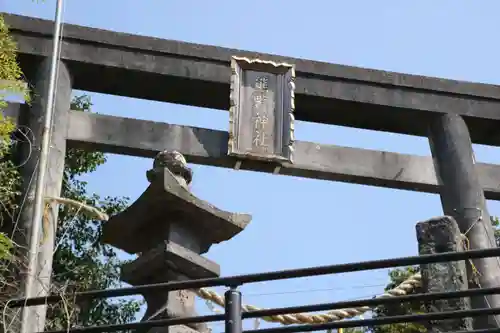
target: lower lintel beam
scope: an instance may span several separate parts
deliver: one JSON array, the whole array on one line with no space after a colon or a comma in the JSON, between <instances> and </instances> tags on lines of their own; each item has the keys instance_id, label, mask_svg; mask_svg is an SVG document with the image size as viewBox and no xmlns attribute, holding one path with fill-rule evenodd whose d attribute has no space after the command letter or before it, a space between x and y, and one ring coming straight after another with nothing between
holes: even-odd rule
<instances>
[{"instance_id":1,"label":"lower lintel beam","mask_svg":"<svg viewBox=\"0 0 500 333\"><path fill-rule=\"evenodd\" d=\"M228 132L170 124L164 123L71 111L68 132L68 137L70 146L110 153L153 158L158 152L165 149L178 151L187 157L190 163L233 168L238 160L227 155ZM327 180L433 193L438 193L439 187L431 157L426 157L379 151L319 144L297 140L295 147L295 159L293 165L286 165L280 168L268 163L246 160L241 162L240 169ZM500 166L478 163L477 165L480 181L485 191L486 198L500 201Z\"/></svg>"}]
</instances>

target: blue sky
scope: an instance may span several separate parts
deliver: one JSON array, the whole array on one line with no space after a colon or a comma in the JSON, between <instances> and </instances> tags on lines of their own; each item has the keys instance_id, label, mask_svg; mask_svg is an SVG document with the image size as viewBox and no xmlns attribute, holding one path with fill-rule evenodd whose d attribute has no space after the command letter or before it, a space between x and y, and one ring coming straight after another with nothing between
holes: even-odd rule
<instances>
[{"instance_id":1,"label":"blue sky","mask_svg":"<svg viewBox=\"0 0 500 333\"><path fill-rule=\"evenodd\" d=\"M494 84L500 84L500 68L497 61L500 48L495 41L500 30L500 1L431 0L407 1L398 0L302 1L232 1L228 0L194 1L66 0L64 22L143 35L264 52L363 67ZM253 220L246 230L230 241L213 247L207 256L221 264L222 275L229 275L417 254L414 226L416 222L442 214L439 197L435 195L240 171L193 165L194 171L193 193L223 209L252 213ZM333 301L369 296L380 293L387 280L387 271L378 271L247 285L243 289L246 302L265 307ZM226 130L228 126L228 112L96 94L91 94L95 111L99 113ZM427 139L386 133L298 122L296 129L297 139L348 146L422 155L430 155ZM91 190L103 195L126 196L135 199L147 186L145 173L153 161L138 158L110 156L108 163L88 177ZM25 15L53 19L56 1L2 0L0 10ZM477 161L500 163L500 153L497 147L475 146ZM500 216L500 204L489 201L490 214Z\"/></svg>"}]
</instances>

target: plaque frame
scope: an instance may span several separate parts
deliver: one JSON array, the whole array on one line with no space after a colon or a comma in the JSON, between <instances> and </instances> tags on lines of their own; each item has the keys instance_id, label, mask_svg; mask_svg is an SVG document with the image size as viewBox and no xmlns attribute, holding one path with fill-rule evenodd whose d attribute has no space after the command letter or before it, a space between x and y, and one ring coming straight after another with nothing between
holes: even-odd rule
<instances>
[{"instance_id":1,"label":"plaque frame","mask_svg":"<svg viewBox=\"0 0 500 333\"><path fill-rule=\"evenodd\" d=\"M250 159L271 162L276 162L280 164L287 163L293 163L294 147L295 138L294 133L295 89L295 66L285 62L280 63L268 60L264 60L256 58L250 59L245 57L231 56L231 63L230 105L229 114L229 128L228 155L244 159ZM280 143L281 153L273 153L265 154L248 151L239 148L239 133L242 104L240 93L241 88L244 87L242 77L244 71L257 71L283 77L282 79L288 78L288 82L282 86L280 99L284 100L284 98L289 99L287 108L283 105L281 112L275 112L275 119L280 120L280 125L276 134Z\"/></svg>"}]
</instances>

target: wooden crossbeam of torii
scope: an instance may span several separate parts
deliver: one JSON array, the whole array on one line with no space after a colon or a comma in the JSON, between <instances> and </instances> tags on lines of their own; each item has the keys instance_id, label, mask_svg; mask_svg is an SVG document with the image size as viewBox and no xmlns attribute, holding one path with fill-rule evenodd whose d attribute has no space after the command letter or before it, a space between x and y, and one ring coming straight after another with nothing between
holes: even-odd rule
<instances>
[{"instance_id":1,"label":"wooden crossbeam of torii","mask_svg":"<svg viewBox=\"0 0 500 333\"><path fill-rule=\"evenodd\" d=\"M67 136L69 146L111 153L152 158L160 151L165 149L180 151L192 163L230 168L234 167L236 160L227 155L228 133L223 131L127 118L70 111ZM311 142L297 141L295 145L295 162L279 169L279 174L384 187L433 193L438 193L439 187L431 157L422 156L321 144ZM500 165L477 163L476 168L487 199L500 200L500 191L498 184L500 177ZM246 161L241 165L241 169L273 173L275 167L264 162ZM16 118L20 104L10 104L5 112Z\"/></svg>"},{"instance_id":2,"label":"wooden crossbeam of torii","mask_svg":"<svg viewBox=\"0 0 500 333\"><path fill-rule=\"evenodd\" d=\"M429 123L435 117L447 112L452 112L463 116L470 130L472 142L500 146L500 136L497 130L500 124L500 88L495 86L350 67L320 62L127 34L67 24L61 54L73 77L73 88L83 90L227 110L229 106L230 59L232 55L264 58L275 61L293 63L296 68L296 119L331 124L417 135L427 136ZM71 113L69 144L121 154L153 157L158 150L166 148L179 150L195 163L233 168L235 160L227 155L227 133L218 131L107 116ZM431 158L425 157L327 145L298 141L296 145L295 163L279 170L281 174L436 193L439 189ZM21 65L29 78L35 72L37 60L49 54L51 42L51 21L7 14L5 18L18 45ZM499 166L478 163L477 168L487 199L498 199ZM245 161L240 168L273 173L274 166L254 161ZM129 82L142 82L131 86Z\"/></svg>"},{"instance_id":3,"label":"wooden crossbeam of torii","mask_svg":"<svg viewBox=\"0 0 500 333\"><path fill-rule=\"evenodd\" d=\"M73 89L224 110L229 110L230 61L232 56L255 58L294 64L296 69L296 103L295 118L299 120L414 135L427 136L429 122L433 117L450 112L463 116L467 123L474 143L500 145L500 135L497 130L500 126L500 86L464 82L352 67L321 62L177 41L141 36L66 24L64 30L64 40L61 56L73 76ZM15 15L5 14L5 19L18 45L20 63L27 77L31 77L36 69L36 61L49 54L51 49L52 21Z\"/></svg>"}]
</instances>

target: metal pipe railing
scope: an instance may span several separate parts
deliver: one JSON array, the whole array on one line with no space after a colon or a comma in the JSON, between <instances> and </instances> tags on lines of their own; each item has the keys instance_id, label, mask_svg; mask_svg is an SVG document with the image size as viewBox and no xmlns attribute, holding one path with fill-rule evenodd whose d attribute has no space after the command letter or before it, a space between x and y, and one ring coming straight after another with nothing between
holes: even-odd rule
<instances>
[{"instance_id":1,"label":"metal pipe railing","mask_svg":"<svg viewBox=\"0 0 500 333\"><path fill-rule=\"evenodd\" d=\"M342 328L346 328L374 326L413 322L425 322L433 320L444 320L457 318L482 316L500 314L500 308L484 308L482 309L458 310L438 313L434 313L403 315L369 319L342 321L319 324L301 325L288 326L273 328L250 330L243 331L242 333L292 333L309 332ZM226 315L210 315L185 318L175 318L134 323L76 328L64 330L37 333L108 333L141 328L142 329L180 325L185 325L191 323L196 323L226 320ZM496 332L500 332L498 329L483 331L489 333ZM467 333L472 333L468 330Z\"/></svg>"},{"instance_id":2,"label":"metal pipe railing","mask_svg":"<svg viewBox=\"0 0 500 333\"><path fill-rule=\"evenodd\" d=\"M500 287L496 288L487 288L483 289L479 288L459 291L419 294L383 298L367 299L301 306L267 309L245 312L241 312L241 296L231 299L232 304L228 305L227 301L229 297L235 297L234 293L240 293L233 289L226 292L226 314L222 314L180 318L153 320L144 322L77 328L70 330L70 332L90 332L94 333L105 332L114 332L129 329L129 330L141 328L146 329L157 327L179 325L186 325L192 323L212 322L219 321L233 320L237 307L241 313L239 314L240 322L238 328L241 323L241 319L255 318L274 315L286 314L304 312L309 312L338 309L354 307L382 305L421 301L429 301L486 295L489 294L500 294ZM66 329L59 331L51 331L45 333L67 333ZM368 326L364 320L362 326ZM345 320L341 323L348 323ZM394 318L388 317L383 319ZM354 321L348 321L350 323Z\"/></svg>"},{"instance_id":3,"label":"metal pipe railing","mask_svg":"<svg viewBox=\"0 0 500 333\"><path fill-rule=\"evenodd\" d=\"M135 295L158 290L167 291L191 289L195 289L204 287L223 286L233 287L248 283L280 280L294 278L363 271L404 266L439 263L437 262L457 261L471 259L500 256L500 248L490 248L486 249L472 250L460 252L450 252L435 254L368 261L353 263L331 265L269 272L226 277L179 281L144 285L106 290L102 290L78 292L68 295L77 300L117 297ZM13 308L18 307L38 305L55 303L62 300L62 295L52 295L43 297L13 299L9 301L9 307Z\"/></svg>"},{"instance_id":4,"label":"metal pipe railing","mask_svg":"<svg viewBox=\"0 0 500 333\"><path fill-rule=\"evenodd\" d=\"M302 325L290 326L244 331L244 333L294 333L309 332L342 328L347 328L373 326L396 324L414 322L425 322L433 320L444 320L457 318L472 317L491 315L496 315L500 314L500 308L485 308L481 309L458 310L435 313L416 314L404 315L358 320L352 320L320 324Z\"/></svg>"}]
</instances>

